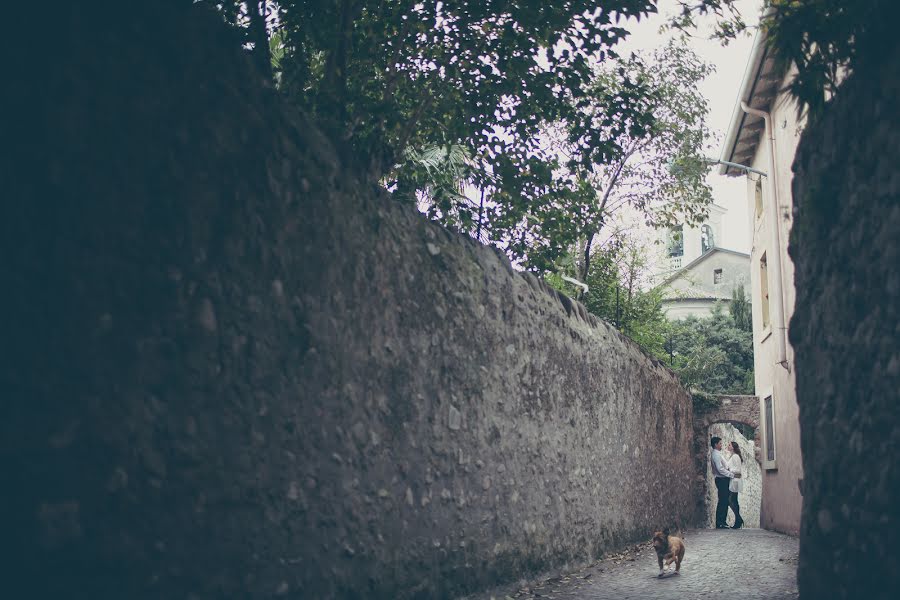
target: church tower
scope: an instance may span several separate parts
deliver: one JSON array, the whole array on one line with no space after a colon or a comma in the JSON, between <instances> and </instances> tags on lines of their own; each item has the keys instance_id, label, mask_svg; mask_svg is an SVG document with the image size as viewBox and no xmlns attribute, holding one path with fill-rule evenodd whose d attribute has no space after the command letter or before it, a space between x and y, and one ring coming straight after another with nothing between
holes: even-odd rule
<instances>
[{"instance_id":1,"label":"church tower","mask_svg":"<svg viewBox=\"0 0 900 600\"><path fill-rule=\"evenodd\" d=\"M661 230L661 240L664 252L657 270L657 277L663 279L682 268L721 244L722 226L722 217L727 212L725 208L714 203L709 206L709 216L703 224L696 226L679 225L668 229Z\"/></svg>"}]
</instances>

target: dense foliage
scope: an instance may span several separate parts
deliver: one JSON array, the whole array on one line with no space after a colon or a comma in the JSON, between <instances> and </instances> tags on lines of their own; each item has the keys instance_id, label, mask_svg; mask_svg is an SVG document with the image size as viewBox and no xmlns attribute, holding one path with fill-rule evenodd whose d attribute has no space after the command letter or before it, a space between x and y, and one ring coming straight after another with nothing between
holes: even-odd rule
<instances>
[{"instance_id":1,"label":"dense foliage","mask_svg":"<svg viewBox=\"0 0 900 600\"><path fill-rule=\"evenodd\" d=\"M693 317L670 323L666 348L669 354L666 360L678 374L685 387L715 394L754 394L754 389L752 332L739 326L733 315L727 312L718 304L710 317L704 318Z\"/></svg>"},{"instance_id":2,"label":"dense foliage","mask_svg":"<svg viewBox=\"0 0 900 600\"><path fill-rule=\"evenodd\" d=\"M589 290L581 296L581 301L589 312L612 324L643 347L650 354L662 358L668 323L662 310L662 295L660 290L647 288L648 275L647 248L633 239L627 230L616 229L601 243L595 244L594 255L587 277L583 279ZM546 275L545 280L564 293L574 296L580 291L577 286L563 279L562 274L572 278L578 268L574 257L567 257L558 263L557 272Z\"/></svg>"},{"instance_id":3,"label":"dense foliage","mask_svg":"<svg viewBox=\"0 0 900 600\"><path fill-rule=\"evenodd\" d=\"M732 321L737 328L743 331L752 332L752 319L751 304L742 285L733 291L731 304L729 304L729 311Z\"/></svg>"},{"instance_id":4,"label":"dense foliage","mask_svg":"<svg viewBox=\"0 0 900 600\"><path fill-rule=\"evenodd\" d=\"M678 321L668 321L663 310L663 293L659 288L647 288L641 284L646 276L645 249L636 244L624 233L619 233L598 246L587 281L589 288L582 300L589 312L611 323L650 354L662 361L675 371L687 389L714 394L752 394L754 389L752 326L750 322L750 305L742 288L736 290L727 312L722 304L716 305L711 316L704 318L691 317ZM573 295L577 288L556 273L545 277L548 282L565 293ZM574 272L570 265L567 272Z\"/></svg>"},{"instance_id":5,"label":"dense foliage","mask_svg":"<svg viewBox=\"0 0 900 600\"><path fill-rule=\"evenodd\" d=\"M546 272L561 255L581 245L583 277L589 269L592 241L606 220L604 200L620 166L635 155L628 140L665 139L667 117L659 110L668 106L658 84L640 61L616 55L616 45L628 35L624 22L657 12L659 0L561 0L447 0L442 2L341 0L198 0L214 4L239 33L261 71L340 145L346 161L362 176L386 185L400 200L425 201L429 216L443 224L496 243L523 267ZM767 0L769 13L762 23L777 58L799 69L790 87L803 106L818 112L843 75L863 55L876 56L890 32L899 5L893 0L846 2L839 0ZM700 15L717 21L715 35L727 41L747 28L733 0L677 0L671 27L695 31ZM655 161L654 181L681 174L671 206L687 205L691 217L691 200L677 197L677 190L702 190L702 166L682 151L671 161ZM548 130L560 130L566 153L545 143ZM682 78L689 92L695 74ZM443 160L450 171L436 169L436 160ZM663 164L676 167L663 174Z\"/></svg>"},{"instance_id":6,"label":"dense foliage","mask_svg":"<svg viewBox=\"0 0 900 600\"><path fill-rule=\"evenodd\" d=\"M614 67L616 44L629 35L623 23L657 12L657 0L568 0L557 2L534 0L449 0L445 2L337 0L292 0L253 2L206 0L214 4L243 35L243 41L266 76L337 142L347 162L362 176L385 184L398 198L414 201L428 188L438 194L429 214L446 225L472 233L480 226L485 235L526 268L543 271L584 233L586 207L597 198L588 176L628 153L621 140L646 137L658 129L657 118L665 104L657 89L625 59ZM477 203L453 192L457 185L433 185L421 158L425 154L465 155L464 184L476 190ZM574 151L566 158L545 143L545 133L550 125L561 125L565 144ZM690 0L689 6L717 8L718 0ZM605 65L600 91L596 69Z\"/></svg>"}]
</instances>

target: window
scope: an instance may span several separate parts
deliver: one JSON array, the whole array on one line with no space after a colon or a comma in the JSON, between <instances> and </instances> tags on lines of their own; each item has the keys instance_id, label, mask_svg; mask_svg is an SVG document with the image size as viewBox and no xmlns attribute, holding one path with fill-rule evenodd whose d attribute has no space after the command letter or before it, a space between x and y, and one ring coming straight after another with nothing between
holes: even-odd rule
<instances>
[{"instance_id":1,"label":"window","mask_svg":"<svg viewBox=\"0 0 900 600\"><path fill-rule=\"evenodd\" d=\"M670 228L669 231L667 248L669 257L680 257L684 255L683 232L683 226L679 226Z\"/></svg>"},{"instance_id":2,"label":"window","mask_svg":"<svg viewBox=\"0 0 900 600\"><path fill-rule=\"evenodd\" d=\"M704 254L715 247L714 235L712 227L705 223L701 228L701 254Z\"/></svg>"},{"instance_id":3,"label":"window","mask_svg":"<svg viewBox=\"0 0 900 600\"><path fill-rule=\"evenodd\" d=\"M715 284L719 284L722 282L722 278L723 270L721 269L715 269L713 275L713 283Z\"/></svg>"},{"instance_id":4,"label":"window","mask_svg":"<svg viewBox=\"0 0 900 600\"><path fill-rule=\"evenodd\" d=\"M763 467L768 470L777 468L776 458L777 458L775 442L774 407L774 402L772 393L771 392L763 396L763 404L762 409L763 415L763 442L764 446L763 451Z\"/></svg>"},{"instance_id":5,"label":"window","mask_svg":"<svg viewBox=\"0 0 900 600\"><path fill-rule=\"evenodd\" d=\"M767 268L767 258L765 252L760 259L760 292L761 300L762 326L764 330L770 327L769 300L769 294Z\"/></svg>"},{"instance_id":6,"label":"window","mask_svg":"<svg viewBox=\"0 0 900 600\"><path fill-rule=\"evenodd\" d=\"M761 179L755 182L755 215L757 219L762 217L764 208L763 207L762 184Z\"/></svg>"}]
</instances>

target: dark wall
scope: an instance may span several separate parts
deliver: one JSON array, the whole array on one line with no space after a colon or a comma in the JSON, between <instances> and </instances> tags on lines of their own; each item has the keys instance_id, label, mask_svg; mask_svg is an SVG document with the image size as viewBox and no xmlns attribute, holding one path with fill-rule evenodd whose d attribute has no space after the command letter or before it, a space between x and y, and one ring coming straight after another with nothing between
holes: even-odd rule
<instances>
[{"instance_id":1,"label":"dark wall","mask_svg":"<svg viewBox=\"0 0 900 600\"><path fill-rule=\"evenodd\" d=\"M896 598L896 534L900 525L897 491L900 487L900 420L897 413L900 385L900 111L896 110L900 89L900 54L895 41L871 55L861 57L856 72L842 86L823 118L807 127L794 162L796 215L789 248L796 267L797 302L789 333L795 348L804 476L799 585L802 598Z\"/></svg>"},{"instance_id":2,"label":"dark wall","mask_svg":"<svg viewBox=\"0 0 900 600\"><path fill-rule=\"evenodd\" d=\"M359 185L339 164L332 146L260 85L234 40L211 15L142 2L126 15L94 4L61 8L42 23L46 33L32 60L13 75L7 88L18 110L11 194L5 197L2 241L4 342L10 351L0 364L4 409L0 430L5 475L2 513L11 524L3 530L10 597L221 598L446 597L593 556L618 544L646 538L654 524L686 525L692 517L691 401L673 374L611 328L533 278L516 273L498 252L431 225L411 207L393 204L382 192Z\"/></svg>"}]
</instances>

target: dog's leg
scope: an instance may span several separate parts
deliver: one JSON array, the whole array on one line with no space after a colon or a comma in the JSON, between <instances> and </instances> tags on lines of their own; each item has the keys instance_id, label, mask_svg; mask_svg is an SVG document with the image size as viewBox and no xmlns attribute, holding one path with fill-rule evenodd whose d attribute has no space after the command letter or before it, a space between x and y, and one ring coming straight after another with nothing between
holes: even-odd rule
<instances>
[{"instance_id":1,"label":"dog's leg","mask_svg":"<svg viewBox=\"0 0 900 600\"><path fill-rule=\"evenodd\" d=\"M675 559L673 554L671 553L668 554L664 556L665 562L665 567L667 571Z\"/></svg>"},{"instance_id":2,"label":"dog's leg","mask_svg":"<svg viewBox=\"0 0 900 600\"><path fill-rule=\"evenodd\" d=\"M658 555L659 572L658 577L662 578L664 574L663 569L663 556L662 556L658 554L657 557Z\"/></svg>"}]
</instances>

